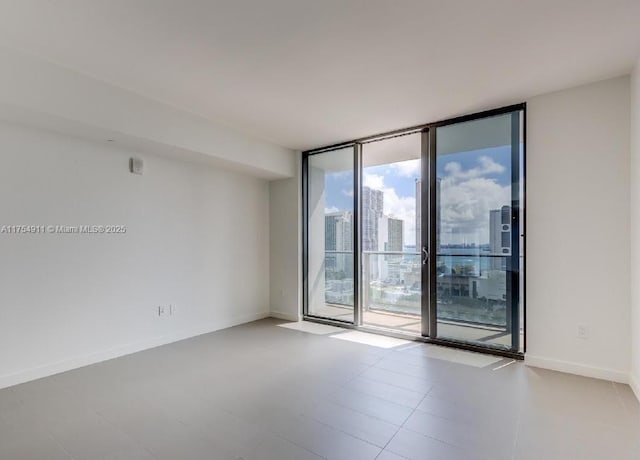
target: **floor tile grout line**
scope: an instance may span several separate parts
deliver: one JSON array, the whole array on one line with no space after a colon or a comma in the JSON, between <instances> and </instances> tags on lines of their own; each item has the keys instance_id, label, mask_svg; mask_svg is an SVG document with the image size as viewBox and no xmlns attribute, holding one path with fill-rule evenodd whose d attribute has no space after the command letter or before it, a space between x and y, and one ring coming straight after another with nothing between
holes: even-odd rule
<instances>
[{"instance_id":1,"label":"floor tile grout line","mask_svg":"<svg viewBox=\"0 0 640 460\"><path fill-rule=\"evenodd\" d=\"M472 426L478 425L475 423L461 420L438 414L436 414L420 408L421 402L415 409L415 411L434 417L438 419L444 420L458 424L468 426ZM433 398L450 403L450 401L446 401L434 395ZM425 399L432 396L426 394ZM516 424L518 419L516 416Z\"/></svg>"},{"instance_id":2,"label":"floor tile grout line","mask_svg":"<svg viewBox=\"0 0 640 460\"><path fill-rule=\"evenodd\" d=\"M515 460L516 456L516 451L518 444L519 437L522 426L522 420L524 408L524 404L521 402L518 410L518 414L516 424L516 428L512 446L512 460Z\"/></svg>"},{"instance_id":3,"label":"floor tile grout line","mask_svg":"<svg viewBox=\"0 0 640 460\"><path fill-rule=\"evenodd\" d=\"M279 439L291 444L324 460L328 460L327 458L320 454L311 450L308 448L284 436L279 432L270 428L269 426L265 426L252 420L247 418L243 415L239 413L229 410L221 406L216 405L217 409L225 413L236 417L241 420L245 423L261 430ZM213 402L208 400L206 401Z\"/></svg>"},{"instance_id":4,"label":"floor tile grout line","mask_svg":"<svg viewBox=\"0 0 640 460\"><path fill-rule=\"evenodd\" d=\"M54 443L67 455L70 460L75 460L75 458L62 444L48 429L46 429L47 433L47 437L48 435Z\"/></svg>"},{"instance_id":5,"label":"floor tile grout line","mask_svg":"<svg viewBox=\"0 0 640 460\"><path fill-rule=\"evenodd\" d=\"M387 372L395 374L401 376L413 378L424 381L426 383L431 386L435 385L438 382L433 382L425 379L400 372L398 372L384 368L376 368L378 369ZM392 386L403 389L416 392L417 391L411 389L380 380L376 379L372 377L366 377L381 383L385 383Z\"/></svg>"},{"instance_id":6,"label":"floor tile grout line","mask_svg":"<svg viewBox=\"0 0 640 460\"><path fill-rule=\"evenodd\" d=\"M348 380L343 384L338 385L341 389L361 394L374 399L408 409L413 409L413 408L373 395L368 394L347 388L343 385L347 383L352 383L356 378L361 377L366 378L362 374L377 364L377 362L372 364L364 370ZM341 407L372 418L378 420L397 426L397 424L373 415L369 414L348 406L337 401L331 401L332 403ZM432 390L432 385L431 387L422 398L424 398ZM393 387L394 385L374 380L376 382L381 383L385 383ZM394 386L403 389L405 388ZM407 391L413 391L412 389Z\"/></svg>"},{"instance_id":7,"label":"floor tile grout line","mask_svg":"<svg viewBox=\"0 0 640 460\"><path fill-rule=\"evenodd\" d=\"M311 416L307 416L303 414L296 415L303 417L325 426L335 431L368 444L376 448L380 448L380 446L376 445L369 441L358 437L354 435L329 424L321 421ZM318 453L313 451L291 439L287 438L278 432L266 427L262 427L270 433L306 451L323 459L327 460L325 457ZM341 407L390 424L396 426L396 424L359 411L331 400L331 402ZM379 358L373 363L368 365L363 370L347 380L349 382L356 378L373 366L374 366L383 358ZM226 411L236 416L249 423L254 423L244 418L242 415L232 412ZM335 386L346 389L341 383ZM324 401L317 401L314 403L320 403Z\"/></svg>"},{"instance_id":8,"label":"floor tile grout line","mask_svg":"<svg viewBox=\"0 0 640 460\"><path fill-rule=\"evenodd\" d=\"M359 393L365 396L373 398L392 404L408 409L412 409L416 406L402 403L370 393L365 392L357 389L353 389L345 387L343 388L347 391L351 391ZM419 395L421 399L424 395L424 393L411 390L407 390ZM375 379L371 381L380 384L385 384L385 382L376 381ZM394 388L400 388L395 386L394 386ZM392 386L392 385L386 384Z\"/></svg>"},{"instance_id":9,"label":"floor tile grout line","mask_svg":"<svg viewBox=\"0 0 640 460\"><path fill-rule=\"evenodd\" d=\"M418 391L399 386L388 382L381 381L371 377L363 376L366 372L374 368L402 376L406 376L419 379L424 381L430 386L429 390L425 394L425 396L430 392L434 384L434 383L424 379L406 374L396 372L383 368L379 368L375 367L386 357L380 357L378 360L370 365L365 369L358 373L354 376L346 381L345 384L342 384L340 386L344 387L344 385L349 383L353 383L354 380L359 377L374 381L375 382L388 385L402 390L409 391L416 393L422 393L422 391ZM402 405L376 396L370 395L370 396L402 406Z\"/></svg>"},{"instance_id":10,"label":"floor tile grout line","mask_svg":"<svg viewBox=\"0 0 640 460\"><path fill-rule=\"evenodd\" d=\"M348 436L359 440L380 449L385 449L369 440L360 437L352 433L346 431L340 428L334 426L329 423L319 420L312 416L310 416L307 418L332 429L343 434ZM389 422L387 422L395 426L398 426Z\"/></svg>"},{"instance_id":11,"label":"floor tile grout line","mask_svg":"<svg viewBox=\"0 0 640 460\"><path fill-rule=\"evenodd\" d=\"M83 409L94 415L128 439L133 445L140 447L154 459L158 458L150 452L136 439L124 431L105 417L90 403L83 402ZM52 433L50 427L44 427L45 430L48 436L52 438L57 445L73 460L76 458L67 450L63 444L54 433ZM74 388L67 385L63 385L62 388L71 395L77 398L81 397Z\"/></svg>"},{"instance_id":12,"label":"floor tile grout line","mask_svg":"<svg viewBox=\"0 0 640 460\"><path fill-rule=\"evenodd\" d=\"M307 418L345 435L366 443L381 450L375 458L377 458L384 450L384 449L368 440L364 439L317 419L312 416L300 415ZM401 428L401 426L375 416L360 411L347 406L335 401L330 401L333 403L343 408L360 414L398 427L398 428L390 440L394 437ZM378 359L360 372L348 379L345 383L350 383L355 379L362 376L365 372L373 367L381 361L384 357L378 357ZM368 396L390 403L395 404L401 407L407 407L377 397L368 395ZM354 391L347 388L345 389L344 384L337 385L348 391ZM296 444L294 441L284 438L288 441L295 444L302 448L305 448ZM315 452L311 452L315 455L320 455ZM404 419L406 420L411 414ZM428 391L423 398L428 394Z\"/></svg>"},{"instance_id":13,"label":"floor tile grout line","mask_svg":"<svg viewBox=\"0 0 640 460\"><path fill-rule=\"evenodd\" d=\"M358 437L341 429L340 429L325 422L318 420L312 416L308 416L304 414L296 414L295 416L301 417L317 423L326 427L332 430L360 441L370 445L376 448L380 448L380 446L376 445L369 441ZM291 439L287 438L279 433L278 431L274 431L269 428L264 428L268 431L274 435L303 449L313 454L326 460L329 460L322 455L318 453L313 451ZM241 418L246 421L248 421L242 417L238 414L233 414Z\"/></svg>"},{"instance_id":14,"label":"floor tile grout line","mask_svg":"<svg viewBox=\"0 0 640 460\"><path fill-rule=\"evenodd\" d=\"M402 428L416 435L432 440L450 447L464 451L469 451L470 448L456 444L428 435L407 427Z\"/></svg>"},{"instance_id":15,"label":"floor tile grout line","mask_svg":"<svg viewBox=\"0 0 640 460\"><path fill-rule=\"evenodd\" d=\"M516 456L516 451L518 444L519 435L520 429L520 420L518 419L517 425L512 447L512 452L511 456L512 460L515 460Z\"/></svg>"},{"instance_id":16,"label":"floor tile grout line","mask_svg":"<svg viewBox=\"0 0 640 460\"><path fill-rule=\"evenodd\" d=\"M467 447L455 444L448 441L443 440L433 436L428 435L405 426L406 422L416 412L421 412L429 415L433 417L451 422L467 425L469 425L468 423L460 422L456 420L422 411L419 407L422 403L429 395L428 393L414 410L403 424L402 428L415 434L426 438L431 439L446 445L462 450L468 450ZM512 456L514 450L512 447ZM519 416L518 415L518 419L517 424L519 420Z\"/></svg>"},{"instance_id":17,"label":"floor tile grout line","mask_svg":"<svg viewBox=\"0 0 640 460\"><path fill-rule=\"evenodd\" d=\"M416 411L418 406L426 399L428 395L431 391L433 387L432 386L412 411L405 419L402 424L387 443L381 452L381 453L385 451L388 446L391 442L397 435L401 429L405 428L404 426L406 423ZM376 459L378 458L380 454L376 457ZM408 457L401 456L401 457L406 458Z\"/></svg>"},{"instance_id":18,"label":"floor tile grout line","mask_svg":"<svg viewBox=\"0 0 640 460\"><path fill-rule=\"evenodd\" d=\"M363 412L363 411L350 407L339 402L330 400L329 402L338 406L342 408L350 410L359 414L364 415L373 419L388 423L395 426L399 426L398 424L371 414ZM399 405L398 406L408 409L411 409L406 406L402 406L397 404L375 396L365 395L388 403ZM352 389L348 391L353 391Z\"/></svg>"}]
</instances>

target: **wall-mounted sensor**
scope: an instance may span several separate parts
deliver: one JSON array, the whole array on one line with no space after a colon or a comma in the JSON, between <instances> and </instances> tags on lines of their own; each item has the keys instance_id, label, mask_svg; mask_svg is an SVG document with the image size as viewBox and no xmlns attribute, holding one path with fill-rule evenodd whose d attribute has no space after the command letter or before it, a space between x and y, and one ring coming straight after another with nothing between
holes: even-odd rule
<instances>
[{"instance_id":1,"label":"wall-mounted sensor","mask_svg":"<svg viewBox=\"0 0 640 460\"><path fill-rule=\"evenodd\" d=\"M129 163L129 168L131 173L141 175L143 174L143 160L139 158L130 158Z\"/></svg>"}]
</instances>

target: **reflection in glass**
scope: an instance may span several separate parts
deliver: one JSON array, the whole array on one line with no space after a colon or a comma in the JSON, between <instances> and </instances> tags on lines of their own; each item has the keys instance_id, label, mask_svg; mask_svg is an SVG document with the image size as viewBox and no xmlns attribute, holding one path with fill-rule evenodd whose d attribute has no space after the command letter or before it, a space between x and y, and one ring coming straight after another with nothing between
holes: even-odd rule
<instances>
[{"instance_id":1,"label":"reflection in glass","mask_svg":"<svg viewBox=\"0 0 640 460\"><path fill-rule=\"evenodd\" d=\"M512 258L513 231L512 226L512 186L514 182L513 170L518 174L518 161L520 152L512 152L512 117L520 114L516 112L437 128L436 169L436 308L438 337L512 348L513 330L518 337L520 324L512 324L512 302L520 303L518 298L512 299L512 275L517 276L518 268L511 269L512 263L519 264L518 258Z\"/></svg>"},{"instance_id":2,"label":"reflection in glass","mask_svg":"<svg viewBox=\"0 0 640 460\"><path fill-rule=\"evenodd\" d=\"M308 166L308 315L353 322L355 293L354 288L354 239L353 214L354 178L353 147L316 154L309 157Z\"/></svg>"}]
</instances>

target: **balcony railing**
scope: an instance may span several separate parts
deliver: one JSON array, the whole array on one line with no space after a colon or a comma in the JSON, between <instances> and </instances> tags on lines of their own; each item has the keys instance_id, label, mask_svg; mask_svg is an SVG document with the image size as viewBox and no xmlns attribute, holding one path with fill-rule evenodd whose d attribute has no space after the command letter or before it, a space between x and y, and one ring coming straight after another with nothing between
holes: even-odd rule
<instances>
[{"instance_id":1,"label":"balcony railing","mask_svg":"<svg viewBox=\"0 0 640 460\"><path fill-rule=\"evenodd\" d=\"M472 324L482 327L503 329L507 326L506 289L508 254L454 254L443 252L437 255L437 313L439 321ZM364 251L362 255L362 290L364 310L415 316L421 314L421 281L422 257L420 253L401 251ZM325 298L327 303L337 305L353 305L353 253L348 251L325 251Z\"/></svg>"}]
</instances>

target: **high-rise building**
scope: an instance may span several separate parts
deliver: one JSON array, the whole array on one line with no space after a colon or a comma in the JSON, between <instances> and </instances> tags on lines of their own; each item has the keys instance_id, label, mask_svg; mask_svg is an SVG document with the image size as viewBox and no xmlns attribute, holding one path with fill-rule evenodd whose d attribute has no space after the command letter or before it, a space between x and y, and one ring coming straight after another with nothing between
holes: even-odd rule
<instances>
[{"instance_id":1,"label":"high-rise building","mask_svg":"<svg viewBox=\"0 0 640 460\"><path fill-rule=\"evenodd\" d=\"M337 231L338 223L341 218L341 213L335 213L325 214L325 251L336 251L338 246L338 238Z\"/></svg>"},{"instance_id":2,"label":"high-rise building","mask_svg":"<svg viewBox=\"0 0 640 460\"><path fill-rule=\"evenodd\" d=\"M349 210L342 212L336 212L325 214L325 251L327 251L326 260L326 270L333 271L341 271L346 269L352 257L350 253L353 249L352 214Z\"/></svg>"},{"instance_id":3,"label":"high-rise building","mask_svg":"<svg viewBox=\"0 0 640 460\"><path fill-rule=\"evenodd\" d=\"M402 252L404 249L404 222L399 219L389 218L388 229L388 250L393 251L397 251Z\"/></svg>"},{"instance_id":4,"label":"high-rise building","mask_svg":"<svg viewBox=\"0 0 640 460\"><path fill-rule=\"evenodd\" d=\"M361 217L362 251L376 251L379 249L378 240L378 220L383 214L383 209L384 197L383 192L379 190L375 190L365 186L362 188L361 211L362 219Z\"/></svg>"},{"instance_id":5,"label":"high-rise building","mask_svg":"<svg viewBox=\"0 0 640 460\"><path fill-rule=\"evenodd\" d=\"M351 251L353 247L352 222L352 214L349 210L342 212L336 212L325 214L325 251Z\"/></svg>"},{"instance_id":6,"label":"high-rise building","mask_svg":"<svg viewBox=\"0 0 640 460\"><path fill-rule=\"evenodd\" d=\"M371 273L374 278L386 279L390 277L398 279L400 276L400 264L402 261L402 255L398 254L382 254L386 252L402 252L404 249L404 224L403 220L387 216L384 216L378 219L378 251L380 251L373 260L375 261L371 269Z\"/></svg>"},{"instance_id":7,"label":"high-rise building","mask_svg":"<svg viewBox=\"0 0 640 460\"><path fill-rule=\"evenodd\" d=\"M498 256L506 256L504 257L492 257L491 267L495 270L506 270L507 266L507 256L511 255L511 210L510 206L503 206L501 209L491 210L490 213L489 242L491 255Z\"/></svg>"},{"instance_id":8,"label":"high-rise building","mask_svg":"<svg viewBox=\"0 0 640 460\"><path fill-rule=\"evenodd\" d=\"M404 248L404 224L403 220L385 216L384 216L379 219L378 226L379 230L378 243L378 249L382 251L393 252L402 252Z\"/></svg>"}]
</instances>

